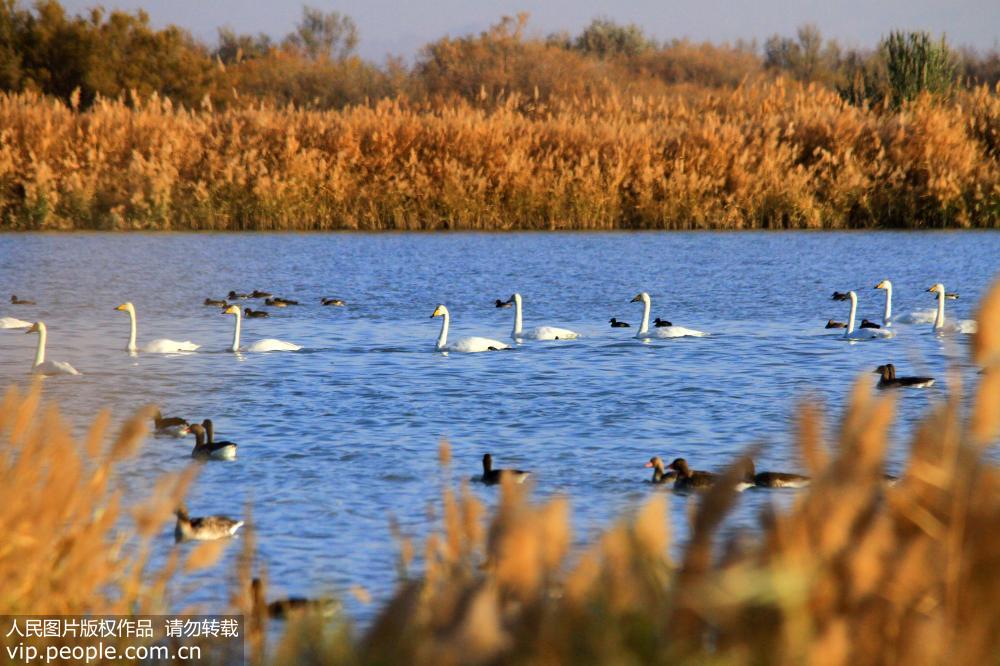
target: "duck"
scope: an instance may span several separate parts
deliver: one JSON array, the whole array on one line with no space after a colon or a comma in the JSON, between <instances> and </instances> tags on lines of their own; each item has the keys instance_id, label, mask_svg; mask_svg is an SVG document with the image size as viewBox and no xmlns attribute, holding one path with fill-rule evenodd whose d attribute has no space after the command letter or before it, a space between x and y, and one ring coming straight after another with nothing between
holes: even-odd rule
<instances>
[{"instance_id":1,"label":"duck","mask_svg":"<svg viewBox=\"0 0 1000 666\"><path fill-rule=\"evenodd\" d=\"M31 325L25 334L38 333L39 339L35 357L31 372L43 376L72 375L80 375L81 373L68 363L61 361L47 361L45 357L47 338L47 327L43 322L39 321Z\"/></svg>"},{"instance_id":2,"label":"duck","mask_svg":"<svg viewBox=\"0 0 1000 666\"><path fill-rule=\"evenodd\" d=\"M218 299L206 298L203 304L206 306L222 307L223 308L228 307L228 302L224 299Z\"/></svg>"},{"instance_id":3,"label":"duck","mask_svg":"<svg viewBox=\"0 0 1000 666\"><path fill-rule=\"evenodd\" d=\"M827 323L825 327L827 329L837 329L846 328L847 326L846 322L841 322L830 319Z\"/></svg>"},{"instance_id":4,"label":"duck","mask_svg":"<svg viewBox=\"0 0 1000 666\"><path fill-rule=\"evenodd\" d=\"M515 310L514 323L511 336L515 341L530 340L544 341L561 340L571 340L579 338L579 333L568 329L551 326L541 326L526 330L522 330L522 296L518 293L514 293L511 297Z\"/></svg>"},{"instance_id":5,"label":"duck","mask_svg":"<svg viewBox=\"0 0 1000 666\"><path fill-rule=\"evenodd\" d=\"M492 457L490 453L485 453L482 459L483 471L481 480L484 484L493 485L500 483L502 478L507 477L511 477L515 483L521 484L530 476L531 472L515 469L493 469L492 464Z\"/></svg>"},{"instance_id":6,"label":"duck","mask_svg":"<svg viewBox=\"0 0 1000 666\"><path fill-rule=\"evenodd\" d=\"M22 320L12 317L0 317L0 329L9 329L26 328L31 326L32 322Z\"/></svg>"},{"instance_id":7,"label":"duck","mask_svg":"<svg viewBox=\"0 0 1000 666\"><path fill-rule=\"evenodd\" d=\"M337 298L332 298L324 297L320 299L323 306L327 306L342 307L346 306L346 302L344 300Z\"/></svg>"},{"instance_id":8,"label":"duck","mask_svg":"<svg viewBox=\"0 0 1000 666\"><path fill-rule=\"evenodd\" d=\"M144 346L141 350L146 353L172 353L189 352L197 350L201 346L190 341L178 341L167 339L155 339ZM129 315L130 323L130 336L125 351L132 352L137 351L136 341L137 333L137 318L134 306L130 301L116 306L115 311L124 311Z\"/></svg>"},{"instance_id":9,"label":"duck","mask_svg":"<svg viewBox=\"0 0 1000 666\"><path fill-rule=\"evenodd\" d=\"M882 338L890 338L894 336L893 333L885 329L861 328L855 329L855 325L858 299L856 294L853 290L848 292L848 297L851 303L850 313L847 326L843 338L851 340L868 340Z\"/></svg>"},{"instance_id":10,"label":"duck","mask_svg":"<svg viewBox=\"0 0 1000 666\"><path fill-rule=\"evenodd\" d=\"M809 477L793 473L777 472L756 472L754 464L751 459L746 459L743 464L745 471L744 481L752 487L781 488L802 488L808 486L812 480Z\"/></svg>"},{"instance_id":11,"label":"duck","mask_svg":"<svg viewBox=\"0 0 1000 666\"><path fill-rule=\"evenodd\" d=\"M211 421L207 420L201 424L193 424L188 427L188 432L196 437L196 443L191 454L192 458L199 460L235 460L237 445L232 442L212 442L210 434L206 443L206 435L211 427Z\"/></svg>"},{"instance_id":12,"label":"duck","mask_svg":"<svg viewBox=\"0 0 1000 666\"><path fill-rule=\"evenodd\" d=\"M653 475L650 482L654 484L662 484L674 482L677 478L677 474L674 470L667 471L661 458L655 455L645 464L645 468L653 468Z\"/></svg>"},{"instance_id":13,"label":"duck","mask_svg":"<svg viewBox=\"0 0 1000 666\"><path fill-rule=\"evenodd\" d=\"M946 322L945 315L945 307L946 293L944 285L940 283L936 283L926 290L935 294L938 301L936 314L933 325L933 330L939 334L949 333L968 334L973 334L977 332L977 322L973 320L960 320L953 322Z\"/></svg>"},{"instance_id":14,"label":"duck","mask_svg":"<svg viewBox=\"0 0 1000 666\"><path fill-rule=\"evenodd\" d=\"M221 313L225 315L235 315L235 323L233 341L229 351L236 352L241 351L252 352L297 351L301 349L301 346L276 339L270 338L258 340L243 348L240 347L240 340L242 313L240 307L234 304L230 306Z\"/></svg>"},{"instance_id":15,"label":"duck","mask_svg":"<svg viewBox=\"0 0 1000 666\"><path fill-rule=\"evenodd\" d=\"M156 409L153 415L154 427L154 435L158 436L183 437L188 435L189 422L181 417L164 417L159 409Z\"/></svg>"},{"instance_id":16,"label":"duck","mask_svg":"<svg viewBox=\"0 0 1000 666\"><path fill-rule=\"evenodd\" d=\"M254 289L250 296L250 297L256 299L264 298L268 298L273 295L269 292Z\"/></svg>"},{"instance_id":17,"label":"duck","mask_svg":"<svg viewBox=\"0 0 1000 666\"><path fill-rule=\"evenodd\" d=\"M849 298L847 292L842 292L834 291L832 296L832 300L839 301L845 301Z\"/></svg>"},{"instance_id":18,"label":"duck","mask_svg":"<svg viewBox=\"0 0 1000 666\"><path fill-rule=\"evenodd\" d=\"M931 309L913 312L903 315L893 317L892 308L893 285L890 280L884 279L874 286L874 289L885 291L885 297L883 319L882 323L883 327L890 327L893 323L906 324L924 324L933 322L936 314L935 310Z\"/></svg>"},{"instance_id":19,"label":"duck","mask_svg":"<svg viewBox=\"0 0 1000 666\"><path fill-rule=\"evenodd\" d=\"M201 541L215 540L232 537L244 525L244 521L231 519L225 516L216 515L201 517L190 517L185 507L181 506L176 509L175 513L177 520L175 528L175 543L194 540Z\"/></svg>"},{"instance_id":20,"label":"duck","mask_svg":"<svg viewBox=\"0 0 1000 666\"><path fill-rule=\"evenodd\" d=\"M509 308L513 306L513 302L509 300L507 301L503 301L500 299L495 299L495 308Z\"/></svg>"},{"instance_id":21,"label":"duck","mask_svg":"<svg viewBox=\"0 0 1000 666\"><path fill-rule=\"evenodd\" d=\"M447 339L450 325L450 314L445 305L439 304L430 316L432 318L443 317L440 333L435 347L436 351L445 352L452 352L471 353L511 349L509 345L500 341L483 337L466 337L449 344Z\"/></svg>"},{"instance_id":22,"label":"duck","mask_svg":"<svg viewBox=\"0 0 1000 666\"><path fill-rule=\"evenodd\" d=\"M669 327L673 326L672 322L656 317L653 323L655 327L658 328Z\"/></svg>"},{"instance_id":23,"label":"duck","mask_svg":"<svg viewBox=\"0 0 1000 666\"><path fill-rule=\"evenodd\" d=\"M618 321L616 318L612 317L609 321L612 328L623 328L630 327L629 323L622 321Z\"/></svg>"},{"instance_id":24,"label":"duck","mask_svg":"<svg viewBox=\"0 0 1000 666\"><path fill-rule=\"evenodd\" d=\"M882 328L882 326L878 324L867 319L863 319L861 323L860 328L878 329Z\"/></svg>"},{"instance_id":25,"label":"duck","mask_svg":"<svg viewBox=\"0 0 1000 666\"><path fill-rule=\"evenodd\" d=\"M19 299L16 295L12 295L10 301L11 304L18 305L36 305L36 302L31 300Z\"/></svg>"},{"instance_id":26,"label":"duck","mask_svg":"<svg viewBox=\"0 0 1000 666\"><path fill-rule=\"evenodd\" d=\"M271 299L273 302L280 303L286 305L299 305L299 301L280 297L274 297Z\"/></svg>"},{"instance_id":27,"label":"duck","mask_svg":"<svg viewBox=\"0 0 1000 666\"><path fill-rule=\"evenodd\" d=\"M935 383L935 379L930 377L911 376L897 377L895 366L891 363L878 366L873 372L880 375L880 378L876 388L882 389L899 388L903 387L920 388L926 388L931 386Z\"/></svg>"},{"instance_id":28,"label":"duck","mask_svg":"<svg viewBox=\"0 0 1000 666\"><path fill-rule=\"evenodd\" d=\"M268 298L264 300L266 306L275 307L287 307L287 303L284 302L278 299Z\"/></svg>"},{"instance_id":29,"label":"duck","mask_svg":"<svg viewBox=\"0 0 1000 666\"><path fill-rule=\"evenodd\" d=\"M677 475L674 485L674 489L702 489L711 487L717 481L718 477L716 474L703 471L691 470L684 458L675 458L667 468L674 471Z\"/></svg>"},{"instance_id":30,"label":"duck","mask_svg":"<svg viewBox=\"0 0 1000 666\"><path fill-rule=\"evenodd\" d=\"M254 614L262 617L265 611L268 617L276 619L284 619L294 615L305 614L315 614L327 617L340 610L340 604L334 599L327 598L311 599L300 597L291 597L267 602L264 596L263 586L260 578L254 578L251 583L251 590Z\"/></svg>"},{"instance_id":31,"label":"duck","mask_svg":"<svg viewBox=\"0 0 1000 666\"><path fill-rule=\"evenodd\" d=\"M250 308L245 308L244 315L247 318L265 318L269 317L269 313L265 311L261 310L254 311Z\"/></svg>"},{"instance_id":32,"label":"duck","mask_svg":"<svg viewBox=\"0 0 1000 666\"><path fill-rule=\"evenodd\" d=\"M946 292L945 297L948 300L958 300L959 298L959 293L955 292Z\"/></svg>"},{"instance_id":33,"label":"duck","mask_svg":"<svg viewBox=\"0 0 1000 666\"><path fill-rule=\"evenodd\" d=\"M638 332L635 337L640 339L654 337L663 338L686 337L705 337L709 334L699 331L679 326L672 325L656 328L655 331L649 331L649 318L651 306L651 300L648 292L641 292L631 299L631 302L643 302L643 315L641 324Z\"/></svg>"},{"instance_id":34,"label":"duck","mask_svg":"<svg viewBox=\"0 0 1000 666\"><path fill-rule=\"evenodd\" d=\"M249 294L236 292L235 290L231 290L228 294L227 298L231 301L236 300L241 300L249 298L250 296Z\"/></svg>"}]
</instances>

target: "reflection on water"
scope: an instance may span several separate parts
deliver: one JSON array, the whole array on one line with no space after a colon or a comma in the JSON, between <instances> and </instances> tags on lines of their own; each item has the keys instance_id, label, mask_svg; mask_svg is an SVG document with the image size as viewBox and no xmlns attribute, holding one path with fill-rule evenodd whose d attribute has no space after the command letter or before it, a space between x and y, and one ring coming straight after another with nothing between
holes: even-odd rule
<instances>
[{"instance_id":1,"label":"reflection on water","mask_svg":"<svg viewBox=\"0 0 1000 666\"><path fill-rule=\"evenodd\" d=\"M205 464L188 500L193 515L218 512L240 517L252 501L260 553L275 592L308 594L362 584L382 599L392 587L396 549L387 526L393 516L410 536L426 533L442 486L456 484L479 472L482 453L492 451L496 464L533 470L538 495L570 494L578 538L654 491L644 465L651 455L686 457L698 469L716 469L749 445L759 445L758 469L801 470L790 444L790 416L798 399L816 395L837 413L854 378L890 361L903 373L938 376L934 389L901 394L897 434L908 433L931 400L946 391L949 358L964 364L967 339L937 338L925 327L900 327L894 340L848 344L824 325L829 318L846 320L848 304L829 300L833 290L858 289L861 316L880 320L884 294L871 288L884 277L893 279L895 312L927 309L935 303L925 289L938 280L961 296L947 305L950 314L967 318L998 269L1000 233L962 233L749 233L442 235L7 235L0 238L0 285L39 306L1 306L0 314L48 323L48 358L70 361L84 375L45 380L45 391L80 432L99 408L110 407L118 420L145 403L157 403L166 415L214 419L218 438L239 443L238 460ZM451 336L482 335L507 341L514 311L493 306L516 290L524 296L524 326L557 325L583 333L581 340L527 344L511 352L443 355L432 352L441 322L428 317L439 302L451 310ZM202 301L231 291L261 289L301 301L302 305L269 309L271 318L243 320L242 345L267 336L303 345L300 353L228 353L235 321ZM141 458L128 462L121 481L129 493L144 493L155 475L187 466L193 440L150 439ZM0 331L0 380L25 385L37 338L13 329ZM652 315L713 334L710 338L635 341L643 305L628 301L642 289L653 297ZM202 344L196 354L127 354L129 320L113 309L126 300L136 304L139 344L162 337ZM226 600L225 578L208 573L177 590L178 598L217 606ZM763 504L790 501L793 491L748 492L742 498L732 527L751 526ZM440 437L452 441L451 468L439 468L436 452ZM674 523L683 538L686 497L673 500ZM889 471L898 472L905 452L898 446L889 452ZM343 297L347 307L323 307L320 297ZM172 546L172 525L163 533L161 558ZM476 492L491 503L497 490L477 486ZM632 329L609 327L611 316L632 323ZM348 600L351 612L364 618L372 612Z\"/></svg>"}]
</instances>

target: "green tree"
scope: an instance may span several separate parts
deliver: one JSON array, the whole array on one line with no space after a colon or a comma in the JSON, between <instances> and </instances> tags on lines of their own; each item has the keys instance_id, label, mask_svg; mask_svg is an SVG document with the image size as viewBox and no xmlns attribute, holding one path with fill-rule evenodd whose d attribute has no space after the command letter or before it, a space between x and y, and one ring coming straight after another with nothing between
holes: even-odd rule
<instances>
[{"instance_id":1,"label":"green tree","mask_svg":"<svg viewBox=\"0 0 1000 666\"><path fill-rule=\"evenodd\" d=\"M634 24L620 25L607 18L597 18L592 21L590 25L585 28L572 44L575 49L589 55L594 55L601 58L606 58L614 56L635 56L655 46L654 42L645 36L640 27Z\"/></svg>"},{"instance_id":2,"label":"green tree","mask_svg":"<svg viewBox=\"0 0 1000 666\"><path fill-rule=\"evenodd\" d=\"M323 58L331 58L335 60L343 60L354 54L358 41L358 30L352 18L334 11L328 13L316 8L304 6L302 17L294 32L289 34L284 41L285 46L300 51L309 59L316 60Z\"/></svg>"},{"instance_id":3,"label":"green tree","mask_svg":"<svg viewBox=\"0 0 1000 666\"><path fill-rule=\"evenodd\" d=\"M956 67L955 60L943 36L937 42L926 32L905 32L894 31L880 43L880 51L885 62L889 96L889 102L894 108L924 92L944 96L949 94L956 81Z\"/></svg>"}]
</instances>

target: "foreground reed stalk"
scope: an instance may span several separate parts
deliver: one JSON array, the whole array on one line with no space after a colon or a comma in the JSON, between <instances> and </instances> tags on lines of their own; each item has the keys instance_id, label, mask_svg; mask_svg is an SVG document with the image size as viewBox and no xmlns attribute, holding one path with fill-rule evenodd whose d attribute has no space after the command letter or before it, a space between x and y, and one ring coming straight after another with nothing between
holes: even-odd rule
<instances>
[{"instance_id":1,"label":"foreground reed stalk","mask_svg":"<svg viewBox=\"0 0 1000 666\"><path fill-rule=\"evenodd\" d=\"M235 580L231 606L248 617L249 645L256 663L435 664L486 663L660 663L993 664L1000 651L1000 481L995 448L1000 427L1000 286L997 282L982 303L971 354L981 371L967 418L957 393L932 409L914 435L904 476L895 487L884 485L881 472L896 396L872 397L867 381L855 385L835 444L824 442L822 416L814 405L799 409L797 437L801 458L814 480L786 512L766 512L754 533L722 539L718 528L738 498L726 480L693 502L691 536L672 560L665 494L658 490L632 517L610 527L582 552L571 552L570 509L567 498L532 504L523 486L502 483L500 504L491 519L468 489L443 491L442 528L427 539L420 574L410 574L413 547L402 538L399 587L365 635L357 637L343 618L330 622L307 614L290 621L280 642L266 642L266 617L247 594L254 566L252 531L248 532ZM0 409L0 525L5 537L0 553L3 613L151 612L163 608L165 586L178 570L177 550L160 573L144 570L152 539L183 495L192 473L164 476L147 502L133 509L132 529L122 531L113 473L116 463L136 450L148 413L129 421L110 446L103 444L109 416L100 414L84 443L72 441L54 409L40 411L38 389L23 397L9 390ZM191 550L185 569L213 566L224 545L216 541ZM734 482L742 469L735 460L724 478ZM441 445L441 464L450 464L450 449ZM125 540L139 545L121 558Z\"/></svg>"},{"instance_id":2,"label":"foreground reed stalk","mask_svg":"<svg viewBox=\"0 0 1000 666\"><path fill-rule=\"evenodd\" d=\"M952 226L998 227L1000 217L1000 95L984 87L962 93L948 106L924 96L894 112L851 106L829 89L780 81L712 91L684 89L648 97L558 98L545 102L512 96L477 106L459 101L416 105L399 99L332 112L268 107L189 111L160 98L100 101L81 113L58 101L29 94L0 94L0 229L427 230L765 228L937 227Z\"/></svg>"}]
</instances>

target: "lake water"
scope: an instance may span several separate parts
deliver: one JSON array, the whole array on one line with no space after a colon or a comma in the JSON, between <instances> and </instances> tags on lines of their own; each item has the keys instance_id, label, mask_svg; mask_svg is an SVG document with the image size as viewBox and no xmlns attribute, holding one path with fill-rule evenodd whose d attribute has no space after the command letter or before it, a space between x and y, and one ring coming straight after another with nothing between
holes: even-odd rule
<instances>
[{"instance_id":1,"label":"lake water","mask_svg":"<svg viewBox=\"0 0 1000 666\"><path fill-rule=\"evenodd\" d=\"M859 289L860 316L881 320L883 293L871 288L884 277L894 281L894 311L902 313L934 307L926 288L939 281L962 297L947 303L950 317L968 318L1000 268L999 233L855 233L475 234L413 235L274 235L144 234L0 235L0 314L48 323L48 358L72 362L84 375L46 379L43 391L81 432L99 408L110 407L119 421L144 404L157 403L167 415L214 419L218 437L239 442L239 460L205 464L187 500L192 514L221 513L239 517L252 501L260 554L275 593L342 593L356 583L383 600L392 590L397 549L387 526L394 517L408 535L420 537L436 524L427 508L438 506L441 490L479 473L482 453L491 451L498 464L534 470L537 496L570 495L575 532L581 540L655 491L643 465L650 456L685 457L698 469L718 469L747 446L760 445L757 469L802 470L790 440L791 418L800 399L819 396L836 416L854 379L893 361L902 374L930 374L940 379L934 389L902 393L887 471L901 473L906 437L926 409L947 390L946 369L957 365L971 382L966 338L937 338L927 326L901 327L893 340L850 344L822 326L828 318L847 319L848 304L829 300L833 290ZM548 323L578 330L579 340L526 344L511 352L443 355L433 351L441 320L428 318L439 302L450 308L452 336L483 335L507 340L514 311L492 307L516 290L525 298L525 327ZM300 300L302 306L271 310L271 319L244 321L243 341L272 336L304 346L302 352L235 355L227 352L234 319L202 304L203 299L257 288ZM132 493L144 493L155 476L190 465L191 440L150 439L142 456L123 466L121 480ZM713 334L707 338L642 342L632 339L643 308L629 300L642 289L652 294L654 315ZM196 341L203 348L193 355L127 355L128 316L112 308L128 299L138 308L139 343L158 337ZM37 337L0 330L0 380L26 387ZM226 578L203 574L176 596L220 608L227 597ZM762 506L795 497L789 490L744 492L732 524L751 527ZM672 499L674 530L684 539L686 497ZM436 457L442 437L453 445L452 467L442 470ZM37 308L5 305L9 293L39 301ZM374 611L348 598L350 612L363 620ZM474 483L474 492L493 505L497 491ZM344 298L345 308L319 306L321 295ZM158 558L172 549L172 526L167 526ZM632 329L610 329L611 316L633 323ZM231 567L237 547L218 566Z\"/></svg>"}]
</instances>

